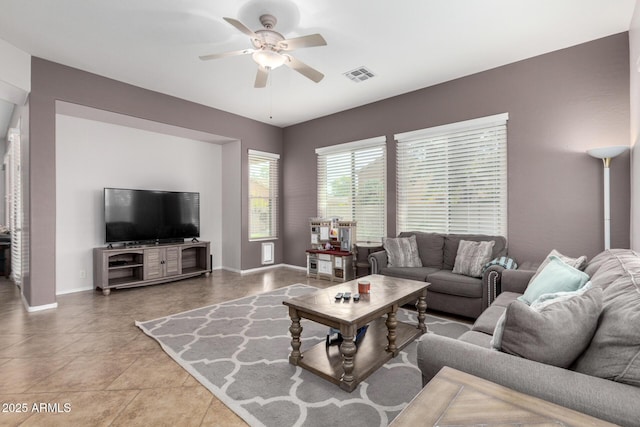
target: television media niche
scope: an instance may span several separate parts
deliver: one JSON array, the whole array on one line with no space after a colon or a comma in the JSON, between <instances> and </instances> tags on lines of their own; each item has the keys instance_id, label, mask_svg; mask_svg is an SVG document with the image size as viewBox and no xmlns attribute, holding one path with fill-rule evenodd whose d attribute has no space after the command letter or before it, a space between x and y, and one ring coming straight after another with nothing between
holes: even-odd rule
<instances>
[{"instance_id":1,"label":"television media niche","mask_svg":"<svg viewBox=\"0 0 640 427\"><path fill-rule=\"evenodd\" d=\"M181 241L187 238L200 238L200 195L196 192L182 192L113 188L104 188L104 213L106 234L105 239L106 243L129 243L134 244L165 243Z\"/></svg>"}]
</instances>

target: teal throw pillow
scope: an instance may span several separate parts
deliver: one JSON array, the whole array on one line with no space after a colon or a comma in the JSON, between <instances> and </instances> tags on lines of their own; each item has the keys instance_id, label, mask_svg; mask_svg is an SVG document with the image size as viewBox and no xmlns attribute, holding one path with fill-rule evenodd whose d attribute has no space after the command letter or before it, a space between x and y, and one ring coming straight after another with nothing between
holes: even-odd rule
<instances>
[{"instance_id":1,"label":"teal throw pillow","mask_svg":"<svg viewBox=\"0 0 640 427\"><path fill-rule=\"evenodd\" d=\"M550 293L575 291L585 285L589 281L589 276L585 273L563 262L559 257L553 255L549 257L549 262L541 272L534 279L528 286L524 294L517 299L529 305L542 295Z\"/></svg>"}]
</instances>

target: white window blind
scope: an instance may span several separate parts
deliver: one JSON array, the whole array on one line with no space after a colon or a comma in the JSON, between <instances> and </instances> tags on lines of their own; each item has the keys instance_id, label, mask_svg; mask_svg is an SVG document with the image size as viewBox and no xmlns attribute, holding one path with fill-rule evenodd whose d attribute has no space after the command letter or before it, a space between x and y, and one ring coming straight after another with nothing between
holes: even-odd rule
<instances>
[{"instance_id":1,"label":"white window blind","mask_svg":"<svg viewBox=\"0 0 640 427\"><path fill-rule=\"evenodd\" d=\"M381 242L382 237L386 235L386 137L378 137L369 139L317 149L318 161L317 167L318 179L318 217L327 218L337 217L346 221L357 221L357 237L359 241Z\"/></svg>"},{"instance_id":2,"label":"white window blind","mask_svg":"<svg viewBox=\"0 0 640 427\"><path fill-rule=\"evenodd\" d=\"M278 186L279 176L278 169L279 155L252 150L249 150L249 240L257 240L274 239L278 237L278 201L279 193Z\"/></svg>"},{"instance_id":3,"label":"white window blind","mask_svg":"<svg viewBox=\"0 0 640 427\"><path fill-rule=\"evenodd\" d=\"M7 201L6 219L11 235L11 279L18 285L22 285L22 260L23 256L22 247L22 223L23 213L22 204L21 165L21 140L19 131L17 129L10 129L8 136L9 145L5 156L4 163L7 171L6 194Z\"/></svg>"},{"instance_id":4,"label":"white window blind","mask_svg":"<svg viewBox=\"0 0 640 427\"><path fill-rule=\"evenodd\" d=\"M397 231L422 231L452 233L469 233L507 236L507 113L428 129L395 135L397 144Z\"/></svg>"}]
</instances>

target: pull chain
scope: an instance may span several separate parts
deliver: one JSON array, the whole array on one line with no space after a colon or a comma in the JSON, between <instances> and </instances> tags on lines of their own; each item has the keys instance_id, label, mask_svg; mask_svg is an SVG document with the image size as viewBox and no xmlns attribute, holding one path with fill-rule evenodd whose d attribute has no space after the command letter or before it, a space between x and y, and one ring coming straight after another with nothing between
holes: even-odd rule
<instances>
[{"instance_id":1,"label":"pull chain","mask_svg":"<svg viewBox=\"0 0 640 427\"><path fill-rule=\"evenodd\" d=\"M272 115L273 109L273 87L272 82L273 78L273 74L272 72L269 81L269 117L271 121L273 119Z\"/></svg>"}]
</instances>

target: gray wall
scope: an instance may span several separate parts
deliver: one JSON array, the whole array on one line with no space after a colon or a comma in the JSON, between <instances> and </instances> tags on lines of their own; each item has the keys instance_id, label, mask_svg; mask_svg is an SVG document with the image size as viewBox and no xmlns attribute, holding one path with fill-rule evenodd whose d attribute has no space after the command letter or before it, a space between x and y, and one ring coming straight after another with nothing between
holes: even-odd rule
<instances>
[{"instance_id":1,"label":"gray wall","mask_svg":"<svg viewBox=\"0 0 640 427\"><path fill-rule=\"evenodd\" d=\"M317 215L316 186L316 148L386 134L388 153L388 176L387 229L390 236L396 235L395 224L395 145L392 134L506 112L509 112L508 137L509 253L521 261L542 259L553 247L568 255L586 255L591 257L603 249L603 183L601 162L588 156L584 150L600 146L629 144L629 44L627 32L526 60L290 127L284 129L284 236L284 259L286 263L303 266L305 262L305 250L308 245L308 218ZM612 247L629 247L630 189L629 152L613 160L611 207ZM361 84L375 84L375 79Z\"/></svg>"},{"instance_id":2,"label":"gray wall","mask_svg":"<svg viewBox=\"0 0 640 427\"><path fill-rule=\"evenodd\" d=\"M242 225L241 236L242 270L260 266L260 242L248 242L247 211L247 187L248 165L247 152L249 148L282 154L282 129L218 110L92 74L34 57L31 66L32 78L30 100L30 206L30 276L24 293L30 306L39 306L55 302L55 215L56 211L55 176L55 101L59 100L218 135L241 140L242 144L240 166L243 179L242 190ZM276 242L275 257L276 264L283 261L281 240ZM114 174L118 170L114 164Z\"/></svg>"}]
</instances>

